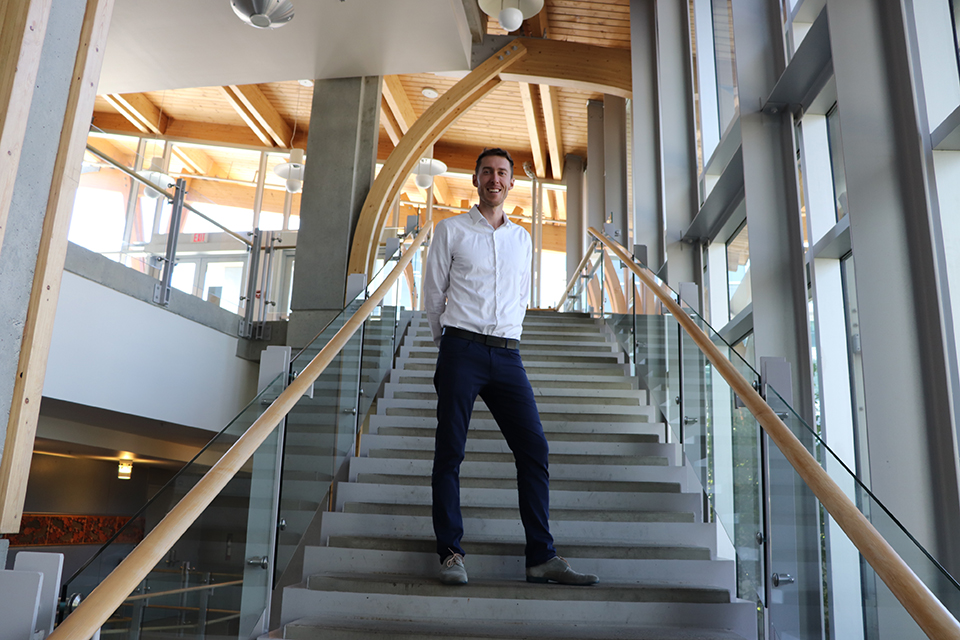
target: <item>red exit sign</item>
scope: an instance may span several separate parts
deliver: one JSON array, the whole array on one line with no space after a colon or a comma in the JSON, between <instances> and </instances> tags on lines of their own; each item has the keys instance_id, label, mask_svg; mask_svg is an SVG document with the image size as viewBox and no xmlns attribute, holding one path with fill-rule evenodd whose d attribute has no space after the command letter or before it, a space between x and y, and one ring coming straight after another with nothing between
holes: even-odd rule
<instances>
[{"instance_id":1,"label":"red exit sign","mask_svg":"<svg viewBox=\"0 0 960 640\"><path fill-rule=\"evenodd\" d=\"M207 242L207 233L193 233L193 243L203 243Z\"/></svg>"}]
</instances>

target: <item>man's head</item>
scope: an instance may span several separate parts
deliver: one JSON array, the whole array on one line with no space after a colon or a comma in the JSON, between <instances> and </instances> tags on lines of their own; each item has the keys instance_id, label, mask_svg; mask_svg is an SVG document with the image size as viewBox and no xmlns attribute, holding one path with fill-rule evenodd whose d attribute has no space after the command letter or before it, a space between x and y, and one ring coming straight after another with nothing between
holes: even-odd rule
<instances>
[{"instance_id":1,"label":"man's head","mask_svg":"<svg viewBox=\"0 0 960 640\"><path fill-rule=\"evenodd\" d=\"M507 195L514 185L513 170L513 161L508 152L498 148L484 150L478 158L472 184L477 188L481 205L490 209L496 209L502 207Z\"/></svg>"},{"instance_id":2,"label":"man's head","mask_svg":"<svg viewBox=\"0 0 960 640\"><path fill-rule=\"evenodd\" d=\"M513 174L514 162L509 152L501 148L486 148L478 157L476 162L475 173L477 176L479 174L483 160L488 157L501 157L506 159L509 164L511 178Z\"/></svg>"}]
</instances>

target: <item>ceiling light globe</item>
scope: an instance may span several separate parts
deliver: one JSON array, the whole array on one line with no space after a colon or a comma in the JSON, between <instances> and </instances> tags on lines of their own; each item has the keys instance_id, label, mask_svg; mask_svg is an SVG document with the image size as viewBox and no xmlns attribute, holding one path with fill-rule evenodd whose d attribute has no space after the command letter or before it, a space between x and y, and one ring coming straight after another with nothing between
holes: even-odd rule
<instances>
[{"instance_id":1,"label":"ceiling light globe","mask_svg":"<svg viewBox=\"0 0 960 640\"><path fill-rule=\"evenodd\" d=\"M521 27L523 20L523 14L519 8L513 7L503 8L498 15L498 20L500 25L505 31L510 32L515 31Z\"/></svg>"},{"instance_id":2,"label":"ceiling light globe","mask_svg":"<svg viewBox=\"0 0 960 640\"><path fill-rule=\"evenodd\" d=\"M430 174L420 173L415 176L415 182L418 187L424 189L428 189L431 185L433 181L433 178Z\"/></svg>"},{"instance_id":3,"label":"ceiling light globe","mask_svg":"<svg viewBox=\"0 0 960 640\"><path fill-rule=\"evenodd\" d=\"M286 180L285 187L286 191L292 194L299 193L302 188L302 181L292 178Z\"/></svg>"}]
</instances>

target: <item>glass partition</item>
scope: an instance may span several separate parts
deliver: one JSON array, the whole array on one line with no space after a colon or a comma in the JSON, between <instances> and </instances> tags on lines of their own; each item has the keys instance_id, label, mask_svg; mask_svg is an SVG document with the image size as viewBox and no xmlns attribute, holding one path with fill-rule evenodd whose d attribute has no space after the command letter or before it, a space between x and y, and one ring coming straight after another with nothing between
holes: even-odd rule
<instances>
[{"instance_id":1,"label":"glass partition","mask_svg":"<svg viewBox=\"0 0 960 640\"><path fill-rule=\"evenodd\" d=\"M718 557L736 560L737 582L735 597L758 603L758 631L771 637L896 638L923 638L918 626L881 581L746 408L675 317L658 307L638 304L646 294L628 279L625 293L629 308L623 313L612 313L609 291L601 291L603 303L591 309L610 327L622 349L631 357L638 387L649 391L649 403L656 408L665 427L665 441L681 443L683 462L698 481L706 506L704 519L717 525ZM681 302L681 308L755 389L760 389L775 412L911 568L955 616L960 616L960 586L887 510L771 385L761 386L760 376L747 362L754 360L752 336L731 347L692 309ZM597 279L591 276L572 288L571 301ZM584 276L593 264L604 265L602 259L590 258ZM671 298L679 302L679 294L670 291Z\"/></svg>"},{"instance_id":2,"label":"glass partition","mask_svg":"<svg viewBox=\"0 0 960 640\"><path fill-rule=\"evenodd\" d=\"M412 314L401 302L400 291L406 286L402 277L389 290L376 310L333 358L308 392L211 504L103 627L103 635L157 638L212 635L255 638L268 630L262 627L274 586L289 565L317 516L330 506L331 484L344 475L358 444L359 428L373 404ZM64 582L61 599L85 598L130 550L124 530L143 521L143 533L149 533L282 392L290 379L297 377L395 268L400 256L392 256L372 281L368 289L361 292L303 349L292 358L291 372L278 375L250 404L185 466L105 545L79 571Z\"/></svg>"}]
</instances>

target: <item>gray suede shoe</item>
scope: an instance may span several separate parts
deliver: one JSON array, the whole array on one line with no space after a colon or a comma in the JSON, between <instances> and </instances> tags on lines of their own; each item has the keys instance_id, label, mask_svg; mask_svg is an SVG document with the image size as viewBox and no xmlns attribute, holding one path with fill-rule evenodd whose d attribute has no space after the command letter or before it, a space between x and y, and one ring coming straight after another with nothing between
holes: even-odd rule
<instances>
[{"instance_id":1,"label":"gray suede shoe","mask_svg":"<svg viewBox=\"0 0 960 640\"><path fill-rule=\"evenodd\" d=\"M543 583L554 582L567 585L580 585L585 586L595 584L599 582L598 576L590 574L582 574L575 571L571 568L565 559L556 556L545 563L526 569L526 581L533 583Z\"/></svg>"},{"instance_id":2,"label":"gray suede shoe","mask_svg":"<svg viewBox=\"0 0 960 640\"><path fill-rule=\"evenodd\" d=\"M449 556L442 562L440 570L440 582L447 585L462 585L468 583L468 577L464 565L462 556L456 553Z\"/></svg>"}]
</instances>

